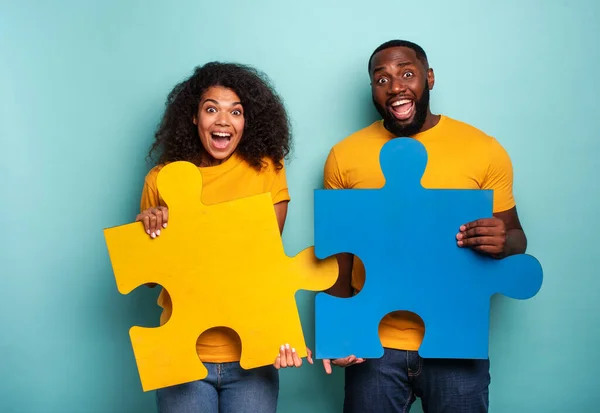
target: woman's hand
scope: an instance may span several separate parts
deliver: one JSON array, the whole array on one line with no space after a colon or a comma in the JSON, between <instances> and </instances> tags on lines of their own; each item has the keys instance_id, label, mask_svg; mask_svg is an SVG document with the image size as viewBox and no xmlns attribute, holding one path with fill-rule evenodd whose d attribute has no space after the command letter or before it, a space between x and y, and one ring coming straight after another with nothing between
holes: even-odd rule
<instances>
[{"instance_id":1,"label":"woman's hand","mask_svg":"<svg viewBox=\"0 0 600 413\"><path fill-rule=\"evenodd\" d=\"M302 359L299 357L294 348L290 348L289 344L280 346L280 352L275 361L274 365L276 369L291 367L300 367L302 364ZM307 359L310 364L313 364L312 351L307 347Z\"/></svg>"},{"instance_id":2,"label":"woman's hand","mask_svg":"<svg viewBox=\"0 0 600 413\"><path fill-rule=\"evenodd\" d=\"M143 223L145 231L152 239L160 235L161 229L167 228L168 216L168 208L163 206L149 208L137 215L136 222L139 221Z\"/></svg>"}]
</instances>

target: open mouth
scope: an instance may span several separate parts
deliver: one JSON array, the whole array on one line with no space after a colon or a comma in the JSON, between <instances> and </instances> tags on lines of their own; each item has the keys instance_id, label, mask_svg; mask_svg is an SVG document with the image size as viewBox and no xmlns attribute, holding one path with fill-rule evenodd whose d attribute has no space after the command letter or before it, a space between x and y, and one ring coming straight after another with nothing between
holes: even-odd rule
<instances>
[{"instance_id":1,"label":"open mouth","mask_svg":"<svg viewBox=\"0 0 600 413\"><path fill-rule=\"evenodd\" d=\"M226 149L230 143L232 137L231 133L223 132L212 132L211 135L211 140L214 147L221 150Z\"/></svg>"},{"instance_id":2,"label":"open mouth","mask_svg":"<svg viewBox=\"0 0 600 413\"><path fill-rule=\"evenodd\" d=\"M390 105L390 110L393 116L398 120L407 120L411 118L413 114L415 105L413 100L407 99L401 99L394 102Z\"/></svg>"}]
</instances>

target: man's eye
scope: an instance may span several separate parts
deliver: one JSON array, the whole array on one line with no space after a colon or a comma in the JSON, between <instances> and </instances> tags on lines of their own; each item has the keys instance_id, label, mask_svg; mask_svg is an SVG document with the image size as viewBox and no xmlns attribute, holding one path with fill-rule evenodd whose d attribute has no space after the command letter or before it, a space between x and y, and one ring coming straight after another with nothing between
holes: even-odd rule
<instances>
[{"instance_id":1,"label":"man's eye","mask_svg":"<svg viewBox=\"0 0 600 413\"><path fill-rule=\"evenodd\" d=\"M404 74L404 77L412 77L414 75L413 72L409 72L411 71L407 72Z\"/></svg>"},{"instance_id":2,"label":"man's eye","mask_svg":"<svg viewBox=\"0 0 600 413\"><path fill-rule=\"evenodd\" d=\"M381 78L377 80L377 83L382 84L388 81L387 80L386 78Z\"/></svg>"}]
</instances>

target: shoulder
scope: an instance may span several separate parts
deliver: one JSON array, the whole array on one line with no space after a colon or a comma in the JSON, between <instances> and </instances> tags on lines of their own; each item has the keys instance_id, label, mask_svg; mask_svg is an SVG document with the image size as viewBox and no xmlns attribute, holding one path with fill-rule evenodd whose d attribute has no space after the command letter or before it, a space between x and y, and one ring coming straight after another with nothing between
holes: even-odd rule
<instances>
[{"instance_id":1,"label":"shoulder","mask_svg":"<svg viewBox=\"0 0 600 413\"><path fill-rule=\"evenodd\" d=\"M263 158L263 167L260 172L258 177L262 183L259 185L263 187L263 190L268 189L271 193L272 199L274 204L284 201L290 201L291 198L288 189L285 162L283 159L278 163L269 158Z\"/></svg>"},{"instance_id":2,"label":"shoulder","mask_svg":"<svg viewBox=\"0 0 600 413\"><path fill-rule=\"evenodd\" d=\"M160 163L152 167L147 173L145 177L145 181L149 183L152 182L156 182L156 180L159 174L163 168L170 164L180 162L186 162L184 161L166 161L168 162Z\"/></svg>"},{"instance_id":3,"label":"shoulder","mask_svg":"<svg viewBox=\"0 0 600 413\"><path fill-rule=\"evenodd\" d=\"M508 153L498 139L479 128L466 122L445 116L444 119L447 133L453 135L455 138L460 140L465 148L471 148L475 152L481 156L487 155L492 158L499 157L508 157Z\"/></svg>"},{"instance_id":4,"label":"shoulder","mask_svg":"<svg viewBox=\"0 0 600 413\"><path fill-rule=\"evenodd\" d=\"M332 147L332 151L339 153L343 153L361 148L375 140L383 138L389 138L391 135L385 129L382 124L382 120L378 120L363 128L343 138Z\"/></svg>"},{"instance_id":5,"label":"shoulder","mask_svg":"<svg viewBox=\"0 0 600 413\"><path fill-rule=\"evenodd\" d=\"M284 159L278 162L269 157L264 157L262 160L262 167L259 171L255 169L245 162L244 163L245 166L260 175L267 177L271 176L276 176L281 174L285 175L286 171L286 164Z\"/></svg>"},{"instance_id":6,"label":"shoulder","mask_svg":"<svg viewBox=\"0 0 600 413\"><path fill-rule=\"evenodd\" d=\"M347 136L333 145L329 152L327 159L329 163L333 162L338 166L343 168L343 165L350 165L356 163L358 159L363 159L368 158L371 153L377 156L382 147L389 139L393 137L391 133L387 131L383 125L382 120L378 120L363 128Z\"/></svg>"},{"instance_id":7,"label":"shoulder","mask_svg":"<svg viewBox=\"0 0 600 413\"><path fill-rule=\"evenodd\" d=\"M241 179L248 179L256 185L263 187L273 188L274 186L287 187L286 167L285 160L278 162L269 157L263 157L261 160L262 166L258 169L250 165L248 162L244 161L238 164L237 172L234 172L234 176L238 176Z\"/></svg>"},{"instance_id":8,"label":"shoulder","mask_svg":"<svg viewBox=\"0 0 600 413\"><path fill-rule=\"evenodd\" d=\"M469 123L446 116L443 116L444 125L445 129L451 130L453 132L458 132L462 135L470 139L474 140L478 140L482 142L489 142L492 137L481 129Z\"/></svg>"},{"instance_id":9,"label":"shoulder","mask_svg":"<svg viewBox=\"0 0 600 413\"><path fill-rule=\"evenodd\" d=\"M160 164L151 168L148 172L145 177L145 184L149 186L154 187L156 186L156 183L157 177L160 171L166 164Z\"/></svg>"}]
</instances>

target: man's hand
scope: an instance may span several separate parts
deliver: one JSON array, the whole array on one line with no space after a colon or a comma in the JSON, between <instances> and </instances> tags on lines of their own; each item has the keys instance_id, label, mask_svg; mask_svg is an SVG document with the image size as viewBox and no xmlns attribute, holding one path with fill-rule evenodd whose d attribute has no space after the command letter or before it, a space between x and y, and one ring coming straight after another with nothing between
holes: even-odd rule
<instances>
[{"instance_id":1,"label":"man's hand","mask_svg":"<svg viewBox=\"0 0 600 413\"><path fill-rule=\"evenodd\" d=\"M477 251L496 257L505 256L507 240L507 232L505 222L501 219L494 217L481 219L468 223L460 227L460 232L456 235L458 247L469 247Z\"/></svg>"},{"instance_id":2,"label":"man's hand","mask_svg":"<svg viewBox=\"0 0 600 413\"><path fill-rule=\"evenodd\" d=\"M352 355L345 358L336 359L332 360L328 359L323 359L323 365L325 370L327 374L332 374L332 365L340 367L347 367L355 364L359 364L364 362L365 360L361 358L357 358Z\"/></svg>"}]
</instances>

